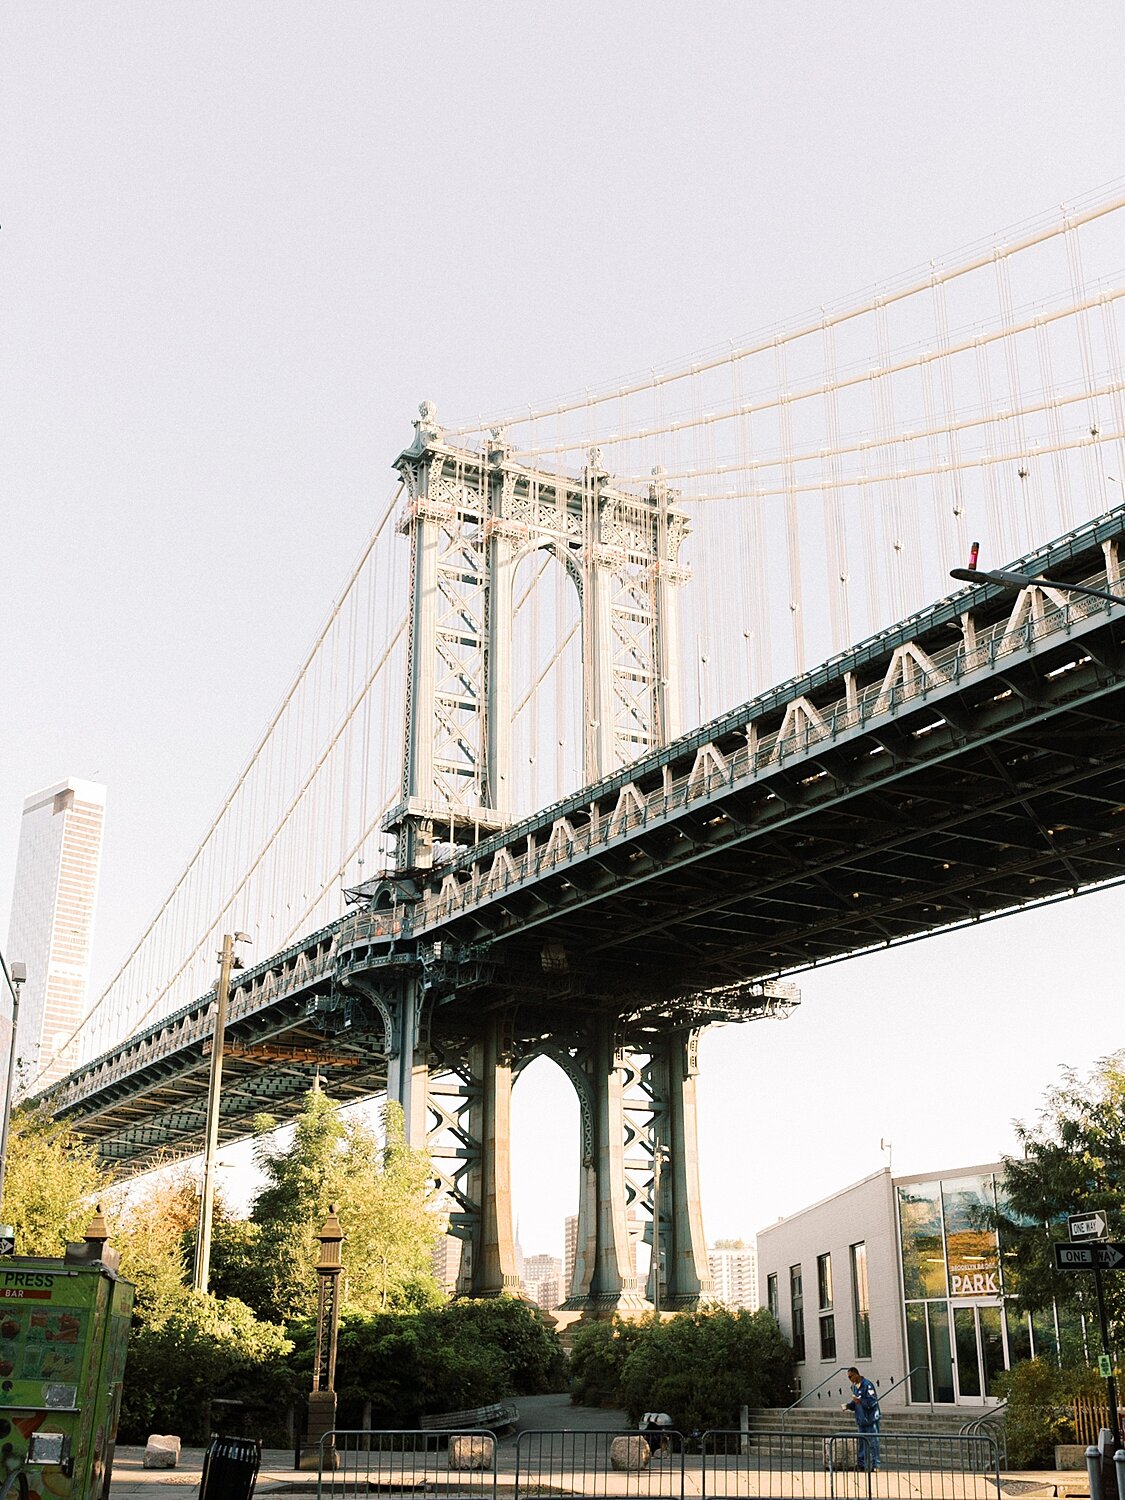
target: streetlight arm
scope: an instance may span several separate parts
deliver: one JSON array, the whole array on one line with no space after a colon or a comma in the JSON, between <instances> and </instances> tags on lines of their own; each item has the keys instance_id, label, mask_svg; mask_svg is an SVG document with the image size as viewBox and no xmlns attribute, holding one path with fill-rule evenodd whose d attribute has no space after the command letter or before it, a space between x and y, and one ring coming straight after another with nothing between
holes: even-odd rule
<instances>
[{"instance_id":1,"label":"streetlight arm","mask_svg":"<svg viewBox=\"0 0 1125 1500\"><path fill-rule=\"evenodd\" d=\"M1004 570L987 570L972 568L958 568L950 571L950 576L957 581L979 584L992 583L1008 590L1017 592L1029 586L1038 586L1095 598L1117 604L1125 605L1125 598L1107 592L1082 585L1052 580L1044 577Z\"/></svg>"}]
</instances>

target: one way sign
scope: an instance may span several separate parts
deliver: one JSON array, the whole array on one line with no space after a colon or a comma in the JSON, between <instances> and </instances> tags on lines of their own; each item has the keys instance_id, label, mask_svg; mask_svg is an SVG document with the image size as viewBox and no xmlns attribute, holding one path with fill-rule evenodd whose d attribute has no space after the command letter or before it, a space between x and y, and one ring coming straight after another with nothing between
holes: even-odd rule
<instances>
[{"instance_id":1,"label":"one way sign","mask_svg":"<svg viewBox=\"0 0 1125 1500\"><path fill-rule=\"evenodd\" d=\"M1102 1211L1094 1211L1084 1214L1072 1214L1068 1216L1069 1237L1071 1241L1104 1240L1107 1230L1107 1221Z\"/></svg>"},{"instance_id":2,"label":"one way sign","mask_svg":"<svg viewBox=\"0 0 1125 1500\"><path fill-rule=\"evenodd\" d=\"M1071 1244L1057 1241L1054 1246L1055 1263L1058 1270L1076 1271L1085 1270L1114 1270L1125 1268L1125 1244L1113 1242L1092 1242L1084 1244Z\"/></svg>"}]
</instances>

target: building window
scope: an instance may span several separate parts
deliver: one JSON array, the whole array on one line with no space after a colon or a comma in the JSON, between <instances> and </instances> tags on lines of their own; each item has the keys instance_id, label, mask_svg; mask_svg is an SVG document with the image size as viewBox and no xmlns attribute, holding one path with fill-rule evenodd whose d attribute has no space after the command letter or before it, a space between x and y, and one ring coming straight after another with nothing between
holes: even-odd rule
<instances>
[{"instance_id":1,"label":"building window","mask_svg":"<svg viewBox=\"0 0 1125 1500\"><path fill-rule=\"evenodd\" d=\"M866 1244L860 1241L850 1247L855 1352L857 1359L869 1358L871 1354L869 1289Z\"/></svg>"},{"instance_id":2,"label":"building window","mask_svg":"<svg viewBox=\"0 0 1125 1500\"><path fill-rule=\"evenodd\" d=\"M831 1254L825 1253L817 1257L817 1279L820 1355L822 1360L835 1359L836 1355L835 1321L833 1311L833 1292Z\"/></svg>"},{"instance_id":3,"label":"building window","mask_svg":"<svg viewBox=\"0 0 1125 1500\"><path fill-rule=\"evenodd\" d=\"M774 1319L774 1321L779 1323L779 1308L778 1279L776 1273L770 1273L767 1278L767 1302L768 1310Z\"/></svg>"},{"instance_id":4,"label":"building window","mask_svg":"<svg viewBox=\"0 0 1125 1500\"><path fill-rule=\"evenodd\" d=\"M805 1347L803 1300L802 1267L799 1263L790 1267L791 1341L796 1362L803 1362L806 1356Z\"/></svg>"}]
</instances>

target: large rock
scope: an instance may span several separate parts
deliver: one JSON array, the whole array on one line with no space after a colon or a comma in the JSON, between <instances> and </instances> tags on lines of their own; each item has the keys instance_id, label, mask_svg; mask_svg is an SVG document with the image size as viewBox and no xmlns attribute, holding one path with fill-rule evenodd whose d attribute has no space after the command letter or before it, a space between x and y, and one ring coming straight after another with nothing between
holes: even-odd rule
<instances>
[{"instance_id":1,"label":"large rock","mask_svg":"<svg viewBox=\"0 0 1125 1500\"><path fill-rule=\"evenodd\" d=\"M489 1436L462 1434L450 1437L448 1444L448 1466L450 1470L491 1470L493 1463L494 1442Z\"/></svg>"},{"instance_id":2,"label":"large rock","mask_svg":"<svg viewBox=\"0 0 1125 1500\"><path fill-rule=\"evenodd\" d=\"M639 1435L614 1437L610 1450L610 1464L612 1469L629 1471L642 1470L648 1466L651 1454L649 1443L645 1438Z\"/></svg>"},{"instance_id":3,"label":"large rock","mask_svg":"<svg viewBox=\"0 0 1125 1500\"><path fill-rule=\"evenodd\" d=\"M180 1454L181 1440L179 1436L152 1434L147 1440L143 1463L144 1469L176 1468Z\"/></svg>"}]
</instances>

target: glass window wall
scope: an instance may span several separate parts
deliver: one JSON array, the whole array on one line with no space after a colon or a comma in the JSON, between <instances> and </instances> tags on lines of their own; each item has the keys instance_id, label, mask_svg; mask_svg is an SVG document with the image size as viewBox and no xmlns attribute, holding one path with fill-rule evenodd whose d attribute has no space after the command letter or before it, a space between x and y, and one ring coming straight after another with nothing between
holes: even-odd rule
<instances>
[{"instance_id":1,"label":"glass window wall","mask_svg":"<svg viewBox=\"0 0 1125 1500\"><path fill-rule=\"evenodd\" d=\"M940 1182L904 1185L899 1188L899 1200L905 1297L909 1299L948 1296L942 1215Z\"/></svg>"},{"instance_id":2,"label":"glass window wall","mask_svg":"<svg viewBox=\"0 0 1125 1500\"><path fill-rule=\"evenodd\" d=\"M802 1268L800 1264L794 1264L790 1269L791 1332L794 1357L797 1362L803 1362L806 1356L803 1307L803 1287Z\"/></svg>"},{"instance_id":3,"label":"glass window wall","mask_svg":"<svg viewBox=\"0 0 1125 1500\"><path fill-rule=\"evenodd\" d=\"M869 1358L871 1354L870 1319L870 1302L868 1280L866 1242L859 1242L850 1247L855 1354L857 1358Z\"/></svg>"}]
</instances>

